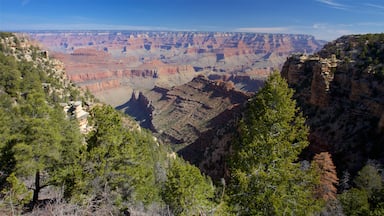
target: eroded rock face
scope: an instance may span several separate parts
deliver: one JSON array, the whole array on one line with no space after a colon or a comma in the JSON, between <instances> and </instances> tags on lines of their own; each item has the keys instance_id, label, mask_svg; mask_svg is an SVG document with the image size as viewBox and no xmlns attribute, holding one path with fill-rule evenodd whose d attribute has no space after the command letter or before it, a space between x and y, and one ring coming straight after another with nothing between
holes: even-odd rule
<instances>
[{"instance_id":1,"label":"eroded rock face","mask_svg":"<svg viewBox=\"0 0 384 216\"><path fill-rule=\"evenodd\" d=\"M252 94L243 92L236 90L232 82L216 81L212 81L203 76L198 76L191 81L183 85L169 88L165 88L156 86L151 90L147 92L134 92L130 100L125 104L117 108L135 117L143 126L152 130L163 141L174 144L174 148L178 150L178 154L191 163L199 167L201 171L211 176L213 179L218 180L224 176L225 168L225 162L229 152L230 144L233 134L236 130L236 125L242 114L245 104Z\"/></svg>"},{"instance_id":2,"label":"eroded rock face","mask_svg":"<svg viewBox=\"0 0 384 216\"><path fill-rule=\"evenodd\" d=\"M296 92L294 97L303 111L311 130L310 138L311 144L306 156L325 151L330 151L333 155L338 171L347 169L353 173L360 169L368 159L375 159L382 162L384 158L384 141L383 124L384 102L384 80L383 67L384 45L384 35L356 35L341 38L329 44L322 50L314 56L297 55L289 57L283 67L282 74L287 80L290 86L294 88Z\"/></svg>"},{"instance_id":3,"label":"eroded rock face","mask_svg":"<svg viewBox=\"0 0 384 216\"><path fill-rule=\"evenodd\" d=\"M231 113L237 110L236 106L241 106L251 95L235 90L233 84L220 81L211 81L203 76L198 76L191 81L183 85L170 88L156 87L147 92L134 93L131 99L125 105L118 107L130 115L135 116L137 120L141 121L142 125L153 130L164 140L181 146L185 146L195 142L204 133L215 128L219 125L225 124L232 119Z\"/></svg>"},{"instance_id":4,"label":"eroded rock face","mask_svg":"<svg viewBox=\"0 0 384 216\"><path fill-rule=\"evenodd\" d=\"M39 32L30 33L31 38L36 40L50 50L50 55L61 60L65 63L67 74L71 80L84 88L88 88L97 96L107 90L118 89L122 87L128 87L134 90L149 90L156 86L171 87L181 85L190 81L199 74L203 74L209 77L246 77L250 79L238 79L234 82L236 88L247 91L254 91L250 84L249 80L262 80L273 70L279 70L288 55L295 52L303 52L312 53L322 47L325 42L315 40L312 36L304 35L274 34L239 33L180 32L117 32L86 31L82 32ZM130 94L126 94L126 100L129 100ZM125 97L117 93L115 97Z\"/></svg>"}]
</instances>

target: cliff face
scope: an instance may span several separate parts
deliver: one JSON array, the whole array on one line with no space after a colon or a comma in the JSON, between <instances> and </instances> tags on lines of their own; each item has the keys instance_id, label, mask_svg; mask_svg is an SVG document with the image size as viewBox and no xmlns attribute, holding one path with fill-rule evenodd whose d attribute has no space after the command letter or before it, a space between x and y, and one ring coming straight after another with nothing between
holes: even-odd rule
<instances>
[{"instance_id":1,"label":"cliff face","mask_svg":"<svg viewBox=\"0 0 384 216\"><path fill-rule=\"evenodd\" d=\"M229 83L211 81L202 76L198 76L191 81L183 85L170 88L155 87L151 91L147 92L134 93L130 100L124 105L118 107L141 122L142 125L155 131L162 140L168 141L174 144L178 144L179 149L194 142L202 136L202 134L206 133L219 125L225 124L232 119L230 114L233 112L251 96L235 90L233 84Z\"/></svg>"},{"instance_id":2,"label":"cliff face","mask_svg":"<svg viewBox=\"0 0 384 216\"><path fill-rule=\"evenodd\" d=\"M312 53L321 48L324 42L315 40L312 36L304 35L272 34L240 33L179 32L105 32L91 31L89 32L38 32L30 33L29 36L49 49L51 54L65 63L67 74L71 80L84 88L88 88L97 96L107 90L111 92L115 89L121 89L125 87L135 90L149 90L156 86L171 87L181 85L190 81L196 76L201 74L214 78L226 76L238 77L246 77L250 79L235 79L236 88L248 91L254 91L249 80L262 80L274 69L279 70L288 55L297 52L303 52ZM124 99L129 100L130 94L126 94ZM123 97L117 93L115 97Z\"/></svg>"},{"instance_id":3,"label":"cliff face","mask_svg":"<svg viewBox=\"0 0 384 216\"><path fill-rule=\"evenodd\" d=\"M198 76L191 81L183 85L167 88L156 86L149 91L137 92L133 92L130 101L116 108L134 117L142 126L151 130L163 141L173 144L173 146L183 158L199 167L201 171L209 175L217 181L224 176L225 169L224 165L228 154L233 133L236 129L236 123L240 118L245 104L252 94L236 90L232 81L230 81L231 77L221 78L224 80L213 81L203 76ZM260 87L261 83L255 86Z\"/></svg>"},{"instance_id":4,"label":"cliff face","mask_svg":"<svg viewBox=\"0 0 384 216\"><path fill-rule=\"evenodd\" d=\"M332 153L338 170L347 170L354 172L360 169L368 159L375 159L382 163L384 158L384 130L383 126L384 110L384 34L380 35L364 35L346 36L326 45L324 49L313 56L297 55L289 57L284 65L281 73L287 80L290 86L296 90L295 97L308 120L311 130L310 139L311 143L307 153L307 157L324 150Z\"/></svg>"}]
</instances>

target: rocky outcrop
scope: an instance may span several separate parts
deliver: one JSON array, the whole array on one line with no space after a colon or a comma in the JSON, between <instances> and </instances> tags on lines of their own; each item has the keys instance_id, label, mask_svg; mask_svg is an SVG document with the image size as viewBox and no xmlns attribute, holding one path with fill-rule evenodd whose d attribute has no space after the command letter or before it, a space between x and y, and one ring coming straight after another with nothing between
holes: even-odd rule
<instances>
[{"instance_id":1,"label":"rocky outcrop","mask_svg":"<svg viewBox=\"0 0 384 216\"><path fill-rule=\"evenodd\" d=\"M79 124L79 128L81 133L86 134L92 130L92 128L89 124L88 122L89 112L89 107L88 105L85 109L82 105L82 101L68 101L70 102L60 104L63 108L65 114L70 118L75 119L77 120Z\"/></svg>"},{"instance_id":2,"label":"rocky outcrop","mask_svg":"<svg viewBox=\"0 0 384 216\"><path fill-rule=\"evenodd\" d=\"M330 85L333 80L334 76L335 69L337 68L337 60L334 54L331 59L324 59L317 56L309 56L302 54L294 55L288 58L282 69L282 75L286 78L290 85L295 86L302 87L303 79L307 85L310 80L310 93L309 98L309 102L313 105L324 107L328 105L330 97ZM307 76L311 76L309 80Z\"/></svg>"},{"instance_id":3,"label":"rocky outcrop","mask_svg":"<svg viewBox=\"0 0 384 216\"><path fill-rule=\"evenodd\" d=\"M229 83L211 81L202 76L198 76L191 81L183 85L170 88L155 87L149 92L134 93L130 101L117 108L123 110L131 116L135 116L137 120L141 121L143 126L151 129L155 132L164 140L179 145L179 147L188 145L195 142L201 135L206 133L219 125L225 124L232 119L231 113L237 111L236 107L244 103L251 96L234 89L233 85Z\"/></svg>"},{"instance_id":4,"label":"rocky outcrop","mask_svg":"<svg viewBox=\"0 0 384 216\"><path fill-rule=\"evenodd\" d=\"M310 157L316 153L328 151L332 154L339 171L346 169L353 173L360 169L368 159L375 159L382 162L384 158L382 142L384 143L383 123L384 105L384 68L382 64L384 54L383 35L355 35L343 37L326 45L324 49L312 56L300 55L295 55L288 58L282 69L282 74L287 80L290 86L294 88L296 92L294 96L303 111L311 130L310 139L311 143L306 155Z\"/></svg>"}]
</instances>

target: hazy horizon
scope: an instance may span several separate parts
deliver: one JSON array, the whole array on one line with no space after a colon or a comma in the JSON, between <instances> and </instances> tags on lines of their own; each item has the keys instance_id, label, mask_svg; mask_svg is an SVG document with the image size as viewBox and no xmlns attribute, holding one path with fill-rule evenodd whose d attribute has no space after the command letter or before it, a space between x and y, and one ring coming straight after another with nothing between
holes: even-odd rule
<instances>
[{"instance_id":1,"label":"hazy horizon","mask_svg":"<svg viewBox=\"0 0 384 216\"><path fill-rule=\"evenodd\" d=\"M155 0L140 1L136 0L112 0L108 1L96 0L92 1L88 0L78 1L74 0L58 1L42 0L0 0L0 31L63 30L86 30L169 31L229 32L279 33L284 34L301 34L312 35L318 39L330 41L347 34L384 33L384 4L378 0L369 0L364 2L353 0L307 0L279 1L275 0L267 1L241 0L171 0L167 1Z\"/></svg>"}]
</instances>

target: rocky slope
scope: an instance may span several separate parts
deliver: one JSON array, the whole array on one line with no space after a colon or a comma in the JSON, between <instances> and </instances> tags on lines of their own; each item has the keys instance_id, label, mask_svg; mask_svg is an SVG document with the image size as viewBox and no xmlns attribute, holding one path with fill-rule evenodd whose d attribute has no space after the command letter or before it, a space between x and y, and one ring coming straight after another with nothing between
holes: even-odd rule
<instances>
[{"instance_id":1,"label":"rocky slope","mask_svg":"<svg viewBox=\"0 0 384 216\"><path fill-rule=\"evenodd\" d=\"M314 153L329 151L334 159L339 172L346 170L353 173L360 169L368 159L374 159L383 164L384 154L384 100L384 34L376 35L355 35L342 37L333 42L326 45L323 50L312 56L302 55L295 55L287 59L282 70L282 74L296 91L295 96L299 105L308 119L308 123L311 129L310 140L311 144L306 153L306 157L311 157Z\"/></svg>"},{"instance_id":2,"label":"rocky slope","mask_svg":"<svg viewBox=\"0 0 384 216\"><path fill-rule=\"evenodd\" d=\"M251 95L235 90L232 82L212 81L202 76L198 76L191 81L183 85L170 88L163 88L157 86L150 91L144 94L141 92L134 92L130 101L118 108L133 116L142 123L142 125L153 130L164 140L178 145L175 147L178 149L195 142L205 133L216 128L219 125L225 124L232 119L232 113L238 111L238 107L242 105Z\"/></svg>"},{"instance_id":3,"label":"rocky slope","mask_svg":"<svg viewBox=\"0 0 384 216\"><path fill-rule=\"evenodd\" d=\"M121 94L121 89L134 90L151 90L155 85L166 87L177 86L186 83L199 74L203 74L213 79L217 78L225 81L224 77L236 77L235 84L238 89L254 91L250 84L249 80L263 80L273 69L280 69L287 56L292 53L299 52L313 53L323 46L324 42L307 35L269 34L243 33L178 32L118 32L84 31L80 32L73 31L69 32L35 32L29 33L30 37L46 47L56 57L65 63L67 73L70 79L84 88L88 88L100 98L115 105L108 97L102 97L104 92L108 90L113 95L115 89L115 97L121 97L121 101L128 100L132 94ZM242 79L238 77L249 77Z\"/></svg>"}]
</instances>

